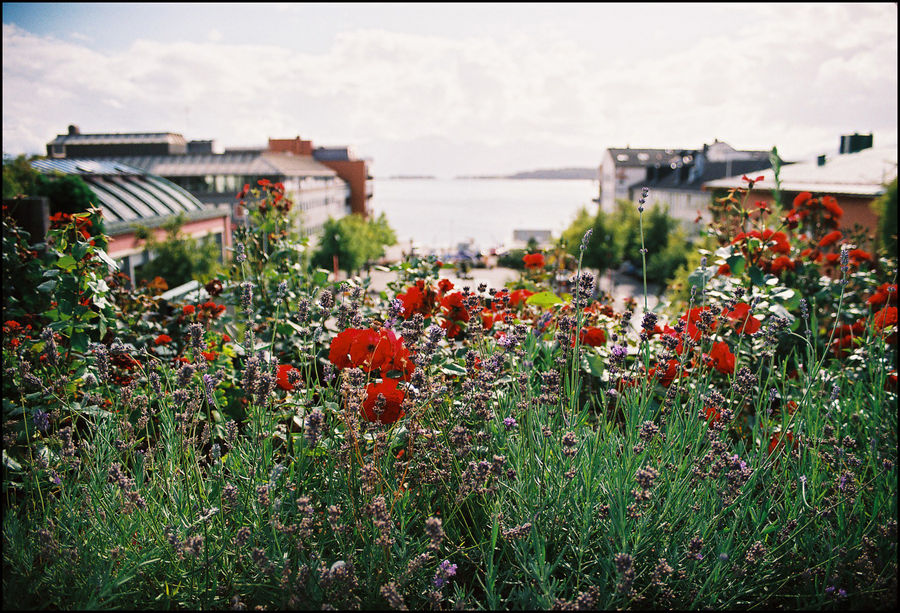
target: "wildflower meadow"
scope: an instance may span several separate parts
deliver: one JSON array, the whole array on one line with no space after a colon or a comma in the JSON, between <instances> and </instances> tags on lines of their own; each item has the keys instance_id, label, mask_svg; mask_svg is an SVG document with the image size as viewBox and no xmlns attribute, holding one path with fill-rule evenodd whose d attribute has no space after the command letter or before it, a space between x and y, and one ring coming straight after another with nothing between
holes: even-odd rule
<instances>
[{"instance_id":1,"label":"wildflower meadow","mask_svg":"<svg viewBox=\"0 0 900 613\"><path fill-rule=\"evenodd\" d=\"M567 294L557 288L551 254L527 253L520 277L505 287L461 286L439 276L440 260L412 257L396 265L387 290L375 293L361 276L339 282L313 264L308 242L297 236L280 187L264 181L243 191L253 222L235 230L233 257L197 300L163 301L164 280L132 289L108 257L100 211L55 215L46 241L36 242L7 215L3 220L3 602L5 608L114 609L752 609L892 609L897 593L897 257L842 228L840 205L828 195L801 194L782 205L754 206L750 180L718 203L710 234L717 242L690 276L689 299L619 312L580 262Z\"/></svg>"}]
</instances>

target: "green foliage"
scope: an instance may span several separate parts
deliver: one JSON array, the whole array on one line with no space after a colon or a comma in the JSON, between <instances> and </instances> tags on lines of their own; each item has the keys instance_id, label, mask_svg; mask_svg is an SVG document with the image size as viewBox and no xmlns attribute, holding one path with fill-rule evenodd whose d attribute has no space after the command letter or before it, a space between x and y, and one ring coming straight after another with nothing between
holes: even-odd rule
<instances>
[{"instance_id":1,"label":"green foliage","mask_svg":"<svg viewBox=\"0 0 900 613\"><path fill-rule=\"evenodd\" d=\"M325 223L318 249L313 258L314 265L330 270L333 266L333 258L337 255L340 268L350 274L360 270L376 259L384 255L384 247L396 244L396 235L389 225L385 214L381 213L377 219L365 219L359 215L351 214L336 220L330 217Z\"/></svg>"},{"instance_id":2,"label":"green foliage","mask_svg":"<svg viewBox=\"0 0 900 613\"><path fill-rule=\"evenodd\" d=\"M896 254L898 246L897 240L898 230L898 206L897 202L898 180L896 177L887 187L887 191L872 204L879 217L877 230L878 246L888 254Z\"/></svg>"},{"instance_id":3,"label":"green foliage","mask_svg":"<svg viewBox=\"0 0 900 613\"><path fill-rule=\"evenodd\" d=\"M200 239L182 235L180 231L184 224L184 216L177 216L166 227L166 238L162 241L157 240L153 232L148 232L145 227L138 230L141 236L146 236L146 247L154 255L153 259L146 263L137 270L135 282L139 283L152 280L158 276L163 278L171 288L195 280L206 282L220 270L221 248L210 234Z\"/></svg>"},{"instance_id":4,"label":"green foliage","mask_svg":"<svg viewBox=\"0 0 900 613\"><path fill-rule=\"evenodd\" d=\"M36 190L41 174L31 166L29 158L24 155L19 155L15 159L4 154L2 170L2 195L4 199L14 198L21 195L28 196L37 196Z\"/></svg>"},{"instance_id":5,"label":"green foliage","mask_svg":"<svg viewBox=\"0 0 900 613\"><path fill-rule=\"evenodd\" d=\"M592 233L582 257L583 266L596 269L602 274L606 270L616 268L627 260L639 271L642 266L641 218L634 203L620 199L616 204L616 210L610 214L599 209L593 217L584 209L580 210L577 217L563 233L560 241L571 255L579 257L581 239L588 227L592 228ZM680 230L679 222L668 215L666 207L656 202L643 216L644 246L647 250L647 281L660 283L666 281L684 261L686 255L691 249L691 243L684 232Z\"/></svg>"},{"instance_id":6,"label":"green foliage","mask_svg":"<svg viewBox=\"0 0 900 613\"><path fill-rule=\"evenodd\" d=\"M53 176L41 174L38 179L34 195L47 197L50 202L51 213L63 212L70 214L86 211L90 208L95 198L94 194L86 182L79 175L57 175Z\"/></svg>"}]
</instances>

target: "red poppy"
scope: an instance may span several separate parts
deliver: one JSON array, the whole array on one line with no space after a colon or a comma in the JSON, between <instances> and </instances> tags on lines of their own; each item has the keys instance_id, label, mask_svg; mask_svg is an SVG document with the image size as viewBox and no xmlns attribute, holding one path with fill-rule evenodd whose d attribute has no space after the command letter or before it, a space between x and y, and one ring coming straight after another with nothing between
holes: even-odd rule
<instances>
[{"instance_id":1,"label":"red poppy","mask_svg":"<svg viewBox=\"0 0 900 613\"><path fill-rule=\"evenodd\" d=\"M291 371L295 371L299 374L300 371L291 365L287 364L282 364L277 367L276 383L280 387L288 391L292 391L294 389L289 380L288 375Z\"/></svg>"},{"instance_id":2,"label":"red poppy","mask_svg":"<svg viewBox=\"0 0 900 613\"><path fill-rule=\"evenodd\" d=\"M731 275L731 271L730 266L726 263L718 267L717 272L718 275L726 276L730 276Z\"/></svg>"},{"instance_id":3,"label":"red poppy","mask_svg":"<svg viewBox=\"0 0 900 613\"><path fill-rule=\"evenodd\" d=\"M735 355L731 352L727 343L723 341L715 342L707 357L710 365L723 374L733 374L735 369Z\"/></svg>"},{"instance_id":4,"label":"red poppy","mask_svg":"<svg viewBox=\"0 0 900 613\"><path fill-rule=\"evenodd\" d=\"M795 209L803 205L812 198L812 194L809 192L800 192L795 198L793 202L793 206Z\"/></svg>"},{"instance_id":5,"label":"red poppy","mask_svg":"<svg viewBox=\"0 0 900 613\"><path fill-rule=\"evenodd\" d=\"M438 283L438 287L441 293L445 294L454 288L453 283L447 279L441 279Z\"/></svg>"},{"instance_id":6,"label":"red poppy","mask_svg":"<svg viewBox=\"0 0 900 613\"><path fill-rule=\"evenodd\" d=\"M721 414L719 408L712 406L704 407L704 413L706 417L707 421L714 423L718 422L721 418Z\"/></svg>"},{"instance_id":7,"label":"red poppy","mask_svg":"<svg viewBox=\"0 0 900 613\"><path fill-rule=\"evenodd\" d=\"M848 253L851 262L858 265L861 261L872 262L874 257L869 253L863 250L859 249L851 249Z\"/></svg>"},{"instance_id":8,"label":"red poppy","mask_svg":"<svg viewBox=\"0 0 900 613\"><path fill-rule=\"evenodd\" d=\"M691 339L695 341L699 340L701 335L700 329L696 325L700 318L702 312L710 310L710 307L697 307L689 310L680 319L687 322L686 331ZM709 330L714 330L718 323L713 319Z\"/></svg>"},{"instance_id":9,"label":"red poppy","mask_svg":"<svg viewBox=\"0 0 900 613\"><path fill-rule=\"evenodd\" d=\"M154 339L154 342L156 346L167 344L171 342L172 338L165 334L161 334Z\"/></svg>"},{"instance_id":10,"label":"red poppy","mask_svg":"<svg viewBox=\"0 0 900 613\"><path fill-rule=\"evenodd\" d=\"M415 286L411 286L405 293L397 295L397 297L402 303L402 315L405 319L409 319L415 312L422 312L423 302L423 295L420 289Z\"/></svg>"},{"instance_id":11,"label":"red poppy","mask_svg":"<svg viewBox=\"0 0 900 613\"><path fill-rule=\"evenodd\" d=\"M230 342L231 340L230 336L228 334L224 334L223 332L222 338L222 342L225 343Z\"/></svg>"},{"instance_id":12,"label":"red poppy","mask_svg":"<svg viewBox=\"0 0 900 613\"><path fill-rule=\"evenodd\" d=\"M341 369L352 367L354 362L349 358L350 347L358 334L363 331L356 329L346 329L335 336L331 343L329 351L329 360L336 368Z\"/></svg>"},{"instance_id":13,"label":"red poppy","mask_svg":"<svg viewBox=\"0 0 900 613\"><path fill-rule=\"evenodd\" d=\"M205 352L201 351L201 355L208 361L211 362L216 360L218 356L218 353L214 351Z\"/></svg>"},{"instance_id":14,"label":"red poppy","mask_svg":"<svg viewBox=\"0 0 900 613\"><path fill-rule=\"evenodd\" d=\"M830 215L830 216L836 220L842 217L844 212L842 208L838 204L836 199L831 196L824 196L822 199L822 205Z\"/></svg>"},{"instance_id":15,"label":"red poppy","mask_svg":"<svg viewBox=\"0 0 900 613\"><path fill-rule=\"evenodd\" d=\"M493 312L489 310L482 310L481 315L484 330L489 330L493 327L494 323L500 323L506 320L509 315L504 312Z\"/></svg>"},{"instance_id":16,"label":"red poppy","mask_svg":"<svg viewBox=\"0 0 900 613\"><path fill-rule=\"evenodd\" d=\"M582 345L591 346L600 346L606 344L606 335L604 329L597 327L586 327L580 331L580 341Z\"/></svg>"},{"instance_id":17,"label":"red poppy","mask_svg":"<svg viewBox=\"0 0 900 613\"><path fill-rule=\"evenodd\" d=\"M370 383L367 387L366 397L363 403L362 414L365 419L371 422L379 421L384 424L393 424L404 415L402 405L405 395L398 387L399 380L385 379L380 383ZM380 416L376 412L376 407L379 395L384 397L384 402Z\"/></svg>"},{"instance_id":18,"label":"red poppy","mask_svg":"<svg viewBox=\"0 0 900 613\"><path fill-rule=\"evenodd\" d=\"M192 305L185 305L183 308L183 315L187 316L192 315L193 315L195 311L195 307Z\"/></svg>"},{"instance_id":19,"label":"red poppy","mask_svg":"<svg viewBox=\"0 0 900 613\"><path fill-rule=\"evenodd\" d=\"M226 309L225 305L217 305L212 301L208 301L198 306L199 310L198 317L202 319L210 318L215 319L219 317Z\"/></svg>"},{"instance_id":20,"label":"red poppy","mask_svg":"<svg viewBox=\"0 0 900 613\"><path fill-rule=\"evenodd\" d=\"M525 267L531 270L535 270L543 268L545 265L545 259L543 254L539 253L526 254L528 255L523 256L523 260Z\"/></svg>"}]
</instances>

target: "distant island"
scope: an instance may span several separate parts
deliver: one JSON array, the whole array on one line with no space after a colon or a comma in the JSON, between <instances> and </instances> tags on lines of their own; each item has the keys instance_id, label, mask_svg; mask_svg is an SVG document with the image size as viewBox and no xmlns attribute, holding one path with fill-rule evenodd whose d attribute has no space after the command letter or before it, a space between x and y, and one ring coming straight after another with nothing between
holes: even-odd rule
<instances>
[{"instance_id":1,"label":"distant island","mask_svg":"<svg viewBox=\"0 0 900 613\"><path fill-rule=\"evenodd\" d=\"M465 175L454 177L457 179L552 179L575 180L599 180L599 173L598 168L571 167L570 168L548 169L543 169L528 171L523 171L508 175Z\"/></svg>"},{"instance_id":2,"label":"distant island","mask_svg":"<svg viewBox=\"0 0 900 613\"><path fill-rule=\"evenodd\" d=\"M408 179L423 180L421 179L433 180L437 178L433 175L393 175L388 177L388 179L393 180L410 180Z\"/></svg>"}]
</instances>

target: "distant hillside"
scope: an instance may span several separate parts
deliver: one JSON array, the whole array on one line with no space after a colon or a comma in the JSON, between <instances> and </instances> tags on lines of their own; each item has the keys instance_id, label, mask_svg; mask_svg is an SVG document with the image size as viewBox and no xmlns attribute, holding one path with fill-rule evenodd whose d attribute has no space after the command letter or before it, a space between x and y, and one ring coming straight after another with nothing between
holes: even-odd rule
<instances>
[{"instance_id":1,"label":"distant hillside","mask_svg":"<svg viewBox=\"0 0 900 613\"><path fill-rule=\"evenodd\" d=\"M599 179L598 169L594 168L572 167L573 168L543 169L528 171L523 171L508 175L478 175L458 176L457 179L553 179L576 180L595 180Z\"/></svg>"}]
</instances>

